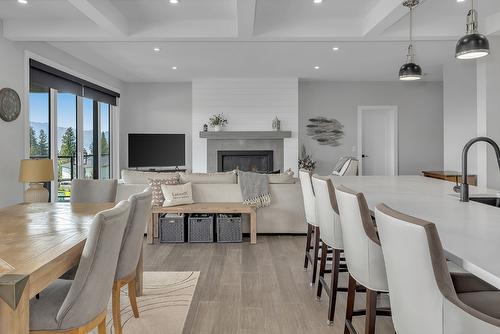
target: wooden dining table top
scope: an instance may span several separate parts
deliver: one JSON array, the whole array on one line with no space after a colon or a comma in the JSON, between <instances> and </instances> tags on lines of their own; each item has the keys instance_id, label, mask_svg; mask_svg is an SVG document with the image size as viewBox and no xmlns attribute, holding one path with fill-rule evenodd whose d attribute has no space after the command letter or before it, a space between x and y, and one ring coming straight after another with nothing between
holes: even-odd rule
<instances>
[{"instance_id":1,"label":"wooden dining table top","mask_svg":"<svg viewBox=\"0 0 500 334\"><path fill-rule=\"evenodd\" d=\"M86 240L89 227L95 215L99 212L113 207L115 203L81 203L77 204L65 203L23 203L0 209L0 277L7 274L35 275L43 267L76 247L81 250Z\"/></svg>"}]
</instances>

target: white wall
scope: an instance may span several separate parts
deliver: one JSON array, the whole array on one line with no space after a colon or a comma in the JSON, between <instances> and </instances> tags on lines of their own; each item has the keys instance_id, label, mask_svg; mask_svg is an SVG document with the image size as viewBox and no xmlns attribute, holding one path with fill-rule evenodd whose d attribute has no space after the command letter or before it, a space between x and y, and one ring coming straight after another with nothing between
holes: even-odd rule
<instances>
[{"instance_id":1,"label":"white wall","mask_svg":"<svg viewBox=\"0 0 500 334\"><path fill-rule=\"evenodd\" d=\"M337 160L342 156L357 156L357 106L392 105L398 105L399 147L399 174L419 174L423 170L441 170L443 166L443 87L441 82L402 83L393 82L299 82L299 143L305 145L307 151L317 163L317 173L322 174L329 174ZM344 126L345 137L341 140L342 145L338 147L322 146L306 135L305 127L309 118L320 116L338 119Z\"/></svg>"},{"instance_id":2,"label":"white wall","mask_svg":"<svg viewBox=\"0 0 500 334\"><path fill-rule=\"evenodd\" d=\"M461 156L462 150L467 141L477 136L477 104L476 97L477 95L476 66L475 62L454 61L445 65L443 71L443 95L444 113L444 169L452 171L461 171ZM469 153L469 173L477 173L477 157L476 146Z\"/></svg>"},{"instance_id":3,"label":"white wall","mask_svg":"<svg viewBox=\"0 0 500 334\"><path fill-rule=\"evenodd\" d=\"M25 79L25 52L33 53L72 70L85 75L86 79L120 91L121 85L120 81L69 55L45 43L33 42L14 43L3 38L1 28L0 31L0 84L0 88L9 87L15 89L21 97L22 107L21 115L16 121L9 123L0 120L0 153L2 157L0 164L0 208L15 203L21 202L24 185L18 182L19 161L25 157L25 139L26 135L25 122L28 116L28 108L25 88L26 84Z\"/></svg>"},{"instance_id":4,"label":"white wall","mask_svg":"<svg viewBox=\"0 0 500 334\"><path fill-rule=\"evenodd\" d=\"M276 116L281 120L281 130L292 130L292 138L284 140L284 169L291 168L297 173L298 143L298 82L297 78L287 79L270 79L198 79L193 81L193 113L192 124L193 156L192 163L193 171L202 172L207 171L207 146L206 139L199 138L199 133L203 128L203 124L207 123L210 116L223 112L228 120L227 130L240 131L267 131L271 130L272 119Z\"/></svg>"},{"instance_id":5,"label":"white wall","mask_svg":"<svg viewBox=\"0 0 500 334\"><path fill-rule=\"evenodd\" d=\"M191 150L192 94L191 83L128 83L123 86L120 110L120 163L121 169L128 167L128 133L184 133L186 136L186 164L187 168L191 168Z\"/></svg>"}]
</instances>

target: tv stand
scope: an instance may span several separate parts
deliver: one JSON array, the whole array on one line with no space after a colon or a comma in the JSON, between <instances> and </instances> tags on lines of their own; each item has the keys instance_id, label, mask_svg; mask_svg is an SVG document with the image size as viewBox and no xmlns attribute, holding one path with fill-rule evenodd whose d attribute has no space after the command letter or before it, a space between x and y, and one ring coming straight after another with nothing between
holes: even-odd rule
<instances>
[{"instance_id":1,"label":"tv stand","mask_svg":"<svg viewBox=\"0 0 500 334\"><path fill-rule=\"evenodd\" d=\"M143 169L135 168L136 171L153 172L164 173L181 172L185 172L188 170L185 168L179 168L177 167L173 169L159 169L153 168Z\"/></svg>"}]
</instances>

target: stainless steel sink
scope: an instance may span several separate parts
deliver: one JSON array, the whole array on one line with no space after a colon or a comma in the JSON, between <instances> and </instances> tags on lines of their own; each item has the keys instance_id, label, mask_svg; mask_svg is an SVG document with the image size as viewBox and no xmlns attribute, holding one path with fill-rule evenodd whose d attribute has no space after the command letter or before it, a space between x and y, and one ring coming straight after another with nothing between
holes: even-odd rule
<instances>
[{"instance_id":1,"label":"stainless steel sink","mask_svg":"<svg viewBox=\"0 0 500 334\"><path fill-rule=\"evenodd\" d=\"M469 197L469 200L472 201L500 208L500 197L496 197L490 196L492 197L484 196L473 196Z\"/></svg>"}]
</instances>

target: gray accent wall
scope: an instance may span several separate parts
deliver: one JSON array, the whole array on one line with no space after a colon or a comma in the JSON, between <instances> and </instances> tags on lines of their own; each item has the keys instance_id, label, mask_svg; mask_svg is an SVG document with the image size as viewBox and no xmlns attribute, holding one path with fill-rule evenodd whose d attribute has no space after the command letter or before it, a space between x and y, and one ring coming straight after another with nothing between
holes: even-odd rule
<instances>
[{"instance_id":1,"label":"gray accent wall","mask_svg":"<svg viewBox=\"0 0 500 334\"><path fill-rule=\"evenodd\" d=\"M299 86L299 150L304 144L307 151L317 163L317 174L329 174L338 159L343 156L357 156L357 106L398 105L399 145L399 174L418 174L423 170L441 170L443 166L443 84L439 82L415 82L411 83L389 82L316 82L300 81ZM345 136L338 147L322 146L306 135L305 128L308 118L320 116L338 119L344 126Z\"/></svg>"}]
</instances>

